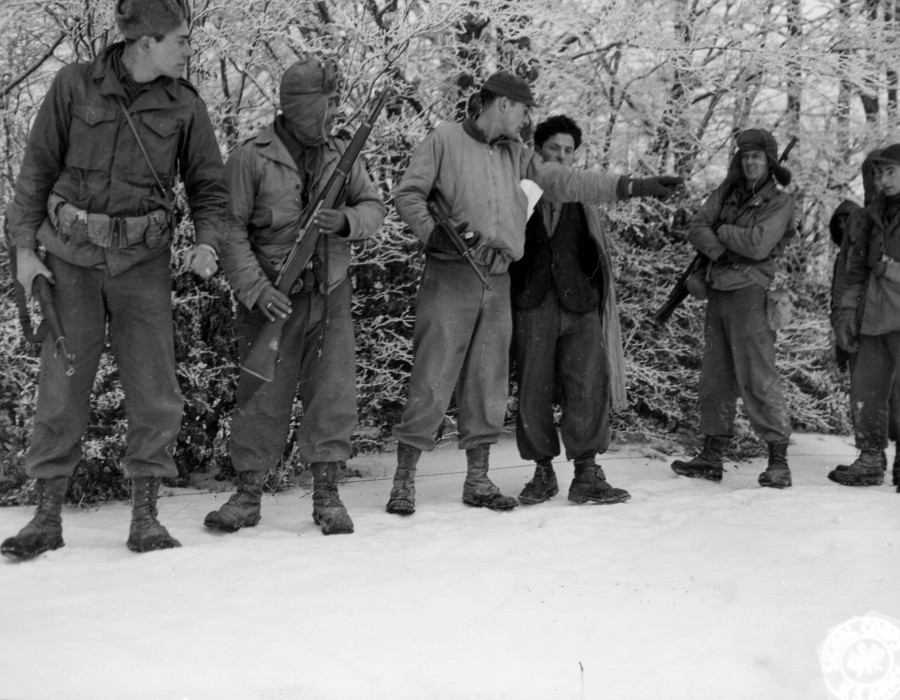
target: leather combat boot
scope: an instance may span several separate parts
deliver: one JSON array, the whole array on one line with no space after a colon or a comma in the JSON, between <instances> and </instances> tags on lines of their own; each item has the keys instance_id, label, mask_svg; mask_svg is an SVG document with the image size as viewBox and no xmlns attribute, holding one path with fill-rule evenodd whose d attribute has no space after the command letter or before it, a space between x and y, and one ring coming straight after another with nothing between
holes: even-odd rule
<instances>
[{"instance_id":1,"label":"leather combat boot","mask_svg":"<svg viewBox=\"0 0 900 700\"><path fill-rule=\"evenodd\" d=\"M17 535L4 540L0 546L0 553L14 559L23 560L31 559L44 552L64 547L62 534L61 511L68 483L68 476L62 476L53 478L36 480L37 503L34 517Z\"/></svg>"},{"instance_id":2,"label":"leather combat boot","mask_svg":"<svg viewBox=\"0 0 900 700\"><path fill-rule=\"evenodd\" d=\"M898 492L900 492L900 443L898 441L892 469L892 484L898 488Z\"/></svg>"},{"instance_id":3,"label":"leather combat boot","mask_svg":"<svg viewBox=\"0 0 900 700\"><path fill-rule=\"evenodd\" d=\"M594 456L576 459L574 466L575 474L568 495L568 500L575 503L581 504L589 502L601 504L611 504L624 502L630 499L630 495L626 490L613 487L606 481L602 467L596 464Z\"/></svg>"},{"instance_id":4,"label":"leather combat boot","mask_svg":"<svg viewBox=\"0 0 900 700\"><path fill-rule=\"evenodd\" d=\"M416 466L422 451L404 443L398 443L397 450L397 466L393 479L393 483L386 509L388 513L404 515L412 515L415 511L415 480Z\"/></svg>"},{"instance_id":5,"label":"leather combat boot","mask_svg":"<svg viewBox=\"0 0 900 700\"><path fill-rule=\"evenodd\" d=\"M354 527L344 505L339 498L337 483L337 472L340 462L318 462L310 464L310 469L313 475L314 482L313 501L313 518L315 523L320 526L323 534L349 534L354 532Z\"/></svg>"},{"instance_id":6,"label":"leather combat boot","mask_svg":"<svg viewBox=\"0 0 900 700\"><path fill-rule=\"evenodd\" d=\"M467 465L467 474L464 484L462 500L465 504L477 507L485 507L493 510L506 511L515 508L518 504L516 498L503 495L497 486L487 477L490 445L482 445L478 447L466 449Z\"/></svg>"},{"instance_id":7,"label":"leather combat boot","mask_svg":"<svg viewBox=\"0 0 900 700\"><path fill-rule=\"evenodd\" d=\"M848 486L875 486L883 484L886 467L886 456L884 450L873 450L863 449L857 459L845 469L837 468L828 473L829 480Z\"/></svg>"},{"instance_id":8,"label":"leather combat boot","mask_svg":"<svg viewBox=\"0 0 900 700\"><path fill-rule=\"evenodd\" d=\"M527 483L518 497L519 503L524 505L539 504L558 494L559 490L556 476L550 459L544 459L537 462L534 477Z\"/></svg>"},{"instance_id":9,"label":"leather combat boot","mask_svg":"<svg viewBox=\"0 0 900 700\"><path fill-rule=\"evenodd\" d=\"M722 479L724 468L724 454L731 440L731 436L723 436L713 435L705 437L704 445L699 455L688 461L677 460L672 463L671 468L677 474L693 478L701 478L718 482Z\"/></svg>"},{"instance_id":10,"label":"leather combat boot","mask_svg":"<svg viewBox=\"0 0 900 700\"><path fill-rule=\"evenodd\" d=\"M203 524L208 528L224 532L234 532L243 527L252 527L258 524L261 517L261 500L266 474L265 470L237 472L237 481L238 489L218 510L208 513Z\"/></svg>"},{"instance_id":11,"label":"leather combat boot","mask_svg":"<svg viewBox=\"0 0 900 700\"><path fill-rule=\"evenodd\" d=\"M163 549L174 548L181 546L157 520L158 512L156 504L161 481L159 477L140 477L132 480L132 517L127 545L129 550L140 553Z\"/></svg>"},{"instance_id":12,"label":"leather combat boot","mask_svg":"<svg viewBox=\"0 0 900 700\"><path fill-rule=\"evenodd\" d=\"M764 487L783 488L790 487L792 483L791 475L786 456L788 442L772 442L768 443L768 465L765 471L758 476L758 483Z\"/></svg>"}]
</instances>

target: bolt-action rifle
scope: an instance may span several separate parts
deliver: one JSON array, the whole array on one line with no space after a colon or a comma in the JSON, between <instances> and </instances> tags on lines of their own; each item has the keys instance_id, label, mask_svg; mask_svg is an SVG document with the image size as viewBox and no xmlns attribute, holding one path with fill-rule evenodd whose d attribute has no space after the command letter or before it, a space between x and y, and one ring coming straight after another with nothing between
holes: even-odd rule
<instances>
[{"instance_id":1,"label":"bolt-action rifle","mask_svg":"<svg viewBox=\"0 0 900 700\"><path fill-rule=\"evenodd\" d=\"M687 283L690 277L707 266L709 259L703 254L698 252L680 276L671 290L666 300L653 315L653 321L658 325L664 325L678 306L683 302L688 295ZM795 135L787 145L779 158L779 163L784 162L795 145L798 139Z\"/></svg>"},{"instance_id":2,"label":"bolt-action rifle","mask_svg":"<svg viewBox=\"0 0 900 700\"><path fill-rule=\"evenodd\" d=\"M74 374L74 356L68 351L66 337L56 309L50 282L43 274L35 275L32 285L32 294L37 299L43 318L36 331L33 327L26 300L25 290L17 280L17 249L12 244L8 231L5 229L9 261L10 273L14 287L14 293L20 324L25 338L28 342L38 344L49 334L55 345L57 357L61 357L65 364L67 377Z\"/></svg>"},{"instance_id":3,"label":"bolt-action rifle","mask_svg":"<svg viewBox=\"0 0 900 700\"><path fill-rule=\"evenodd\" d=\"M313 257L320 235L318 227L313 223L320 210L334 208L342 194L351 169L363 147L388 96L387 88L379 93L371 110L356 132L319 197L307 209L307 213L301 220L294 245L282 265L274 281L275 287L285 295L289 295ZM242 370L265 381L273 381L286 319L277 318L262 326L241 366Z\"/></svg>"}]
</instances>

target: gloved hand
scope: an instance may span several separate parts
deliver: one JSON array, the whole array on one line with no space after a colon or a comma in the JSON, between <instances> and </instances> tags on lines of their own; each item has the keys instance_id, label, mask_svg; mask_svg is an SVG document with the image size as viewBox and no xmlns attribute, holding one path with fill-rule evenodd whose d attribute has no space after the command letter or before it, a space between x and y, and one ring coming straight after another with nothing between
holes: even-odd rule
<instances>
[{"instance_id":1,"label":"gloved hand","mask_svg":"<svg viewBox=\"0 0 900 700\"><path fill-rule=\"evenodd\" d=\"M447 240L447 236L440 225L436 225L429 236L428 246L439 250L453 252L458 252L455 245L451 241ZM481 239L481 232L468 229L469 225L468 222L463 222L454 227L457 233L469 249L475 248Z\"/></svg>"},{"instance_id":2,"label":"gloved hand","mask_svg":"<svg viewBox=\"0 0 900 700\"><path fill-rule=\"evenodd\" d=\"M283 319L287 319L292 312L292 306L288 297L272 285L270 283L260 294L256 302L257 307L268 321L274 322L278 318Z\"/></svg>"},{"instance_id":3,"label":"gloved hand","mask_svg":"<svg viewBox=\"0 0 900 700\"><path fill-rule=\"evenodd\" d=\"M843 308L837 313L834 327L835 337L838 346L849 353L854 353L859 351L858 340L859 326L856 309Z\"/></svg>"},{"instance_id":4,"label":"gloved hand","mask_svg":"<svg viewBox=\"0 0 900 700\"><path fill-rule=\"evenodd\" d=\"M727 266L731 266L742 262L737 254L727 249L715 259L716 264Z\"/></svg>"},{"instance_id":5,"label":"gloved hand","mask_svg":"<svg viewBox=\"0 0 900 700\"><path fill-rule=\"evenodd\" d=\"M653 197L659 199L665 199L671 195L677 188L683 185L684 179L678 176L659 176L648 178L633 178L630 180L629 193L629 197Z\"/></svg>"},{"instance_id":6,"label":"gloved hand","mask_svg":"<svg viewBox=\"0 0 900 700\"><path fill-rule=\"evenodd\" d=\"M460 232L460 236L466 244L468 248L472 248L476 247L481 240L481 234L479 231L471 230Z\"/></svg>"}]
</instances>

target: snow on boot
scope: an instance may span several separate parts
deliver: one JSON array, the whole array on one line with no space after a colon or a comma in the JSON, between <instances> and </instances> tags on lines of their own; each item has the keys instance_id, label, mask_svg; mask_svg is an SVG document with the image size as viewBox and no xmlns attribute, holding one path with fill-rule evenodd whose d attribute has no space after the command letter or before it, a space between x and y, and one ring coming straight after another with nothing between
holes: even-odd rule
<instances>
[{"instance_id":1,"label":"snow on boot","mask_svg":"<svg viewBox=\"0 0 900 700\"><path fill-rule=\"evenodd\" d=\"M767 468L758 478L758 482L762 487L783 488L790 487L792 483L791 475L786 455L788 442L774 442L768 443L768 464Z\"/></svg>"},{"instance_id":2,"label":"snow on boot","mask_svg":"<svg viewBox=\"0 0 900 700\"><path fill-rule=\"evenodd\" d=\"M883 484L886 467L886 457L883 450L871 450L863 449L857 459L845 469L834 469L828 475L828 479L842 485L853 486L875 486Z\"/></svg>"},{"instance_id":3,"label":"snow on boot","mask_svg":"<svg viewBox=\"0 0 900 700\"><path fill-rule=\"evenodd\" d=\"M320 526L323 534L349 534L354 532L354 525L338 495L337 478L337 471L339 467L339 462L318 462L310 465L314 480L313 503L313 518L315 523Z\"/></svg>"},{"instance_id":4,"label":"snow on boot","mask_svg":"<svg viewBox=\"0 0 900 700\"><path fill-rule=\"evenodd\" d=\"M415 511L415 480L416 466L422 451L404 443L398 443L397 450L397 467L393 479L393 483L386 509L388 513L404 515L412 515Z\"/></svg>"},{"instance_id":5,"label":"snow on boot","mask_svg":"<svg viewBox=\"0 0 900 700\"><path fill-rule=\"evenodd\" d=\"M465 504L477 507L485 507L492 510L505 511L515 508L518 504L516 498L503 495L497 486L491 482L487 475L490 445L482 445L475 448L466 449L467 465L467 474L464 484L462 500Z\"/></svg>"},{"instance_id":6,"label":"snow on boot","mask_svg":"<svg viewBox=\"0 0 900 700\"><path fill-rule=\"evenodd\" d=\"M237 481L238 489L218 510L208 513L203 524L208 528L224 532L234 532L244 527L252 527L258 524L261 517L261 500L266 474L266 470L237 471Z\"/></svg>"},{"instance_id":7,"label":"snow on boot","mask_svg":"<svg viewBox=\"0 0 900 700\"><path fill-rule=\"evenodd\" d=\"M61 511L68 483L68 476L36 480L37 501L36 511L32 520L15 536L5 539L0 546L0 553L14 559L23 560L31 559L44 552L64 547L62 534Z\"/></svg>"},{"instance_id":8,"label":"snow on boot","mask_svg":"<svg viewBox=\"0 0 900 700\"><path fill-rule=\"evenodd\" d=\"M575 475L569 489L568 500L575 503L581 504L589 502L601 504L613 504L627 501L632 496L625 490L611 486L606 480L602 467L596 464L593 456L586 458L576 459L574 467Z\"/></svg>"},{"instance_id":9,"label":"snow on boot","mask_svg":"<svg viewBox=\"0 0 900 700\"><path fill-rule=\"evenodd\" d=\"M688 461L677 460L672 463L671 468L677 474L693 478L701 478L718 482L722 479L724 468L723 461L725 452L731 440L730 436L711 435L706 437L700 454Z\"/></svg>"},{"instance_id":10,"label":"snow on boot","mask_svg":"<svg viewBox=\"0 0 900 700\"><path fill-rule=\"evenodd\" d=\"M527 483L518 497L519 504L527 505L541 503L558 494L559 490L556 476L550 460L546 459L537 462L535 473L531 480Z\"/></svg>"},{"instance_id":11,"label":"snow on boot","mask_svg":"<svg viewBox=\"0 0 900 700\"><path fill-rule=\"evenodd\" d=\"M132 517L127 545L128 549L134 552L140 553L163 549L174 548L181 546L157 520L158 512L156 504L160 485L160 477L140 477L132 480Z\"/></svg>"}]
</instances>

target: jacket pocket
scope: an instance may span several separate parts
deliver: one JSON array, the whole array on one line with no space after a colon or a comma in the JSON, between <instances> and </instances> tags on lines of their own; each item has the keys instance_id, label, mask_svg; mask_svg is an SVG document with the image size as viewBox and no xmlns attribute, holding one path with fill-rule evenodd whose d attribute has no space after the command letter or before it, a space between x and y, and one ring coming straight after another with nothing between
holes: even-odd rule
<instances>
[{"instance_id":1,"label":"jacket pocket","mask_svg":"<svg viewBox=\"0 0 900 700\"><path fill-rule=\"evenodd\" d=\"M75 105L69 132L69 144L66 156L66 166L86 170L109 170L116 147L117 112L102 104L97 105Z\"/></svg>"},{"instance_id":2,"label":"jacket pocket","mask_svg":"<svg viewBox=\"0 0 900 700\"><path fill-rule=\"evenodd\" d=\"M145 128L139 132L148 156L158 177L165 185L169 184L171 170L176 162L178 150L178 139L181 129L181 124L180 120L169 115L150 112L141 115L141 123ZM137 156L145 166L147 165L143 153Z\"/></svg>"}]
</instances>

